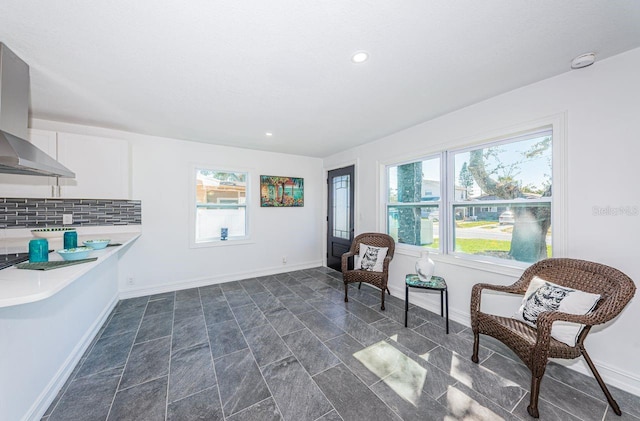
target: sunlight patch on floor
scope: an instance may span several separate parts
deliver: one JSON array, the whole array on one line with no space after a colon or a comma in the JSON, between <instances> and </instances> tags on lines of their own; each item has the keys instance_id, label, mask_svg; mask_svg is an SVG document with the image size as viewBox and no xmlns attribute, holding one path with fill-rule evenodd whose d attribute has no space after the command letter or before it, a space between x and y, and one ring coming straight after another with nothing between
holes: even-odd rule
<instances>
[{"instance_id":1,"label":"sunlight patch on floor","mask_svg":"<svg viewBox=\"0 0 640 421\"><path fill-rule=\"evenodd\" d=\"M449 386L446 396L447 400L447 407L449 411L449 415L445 419L446 421L463 420L486 420L497 421L505 419L479 403L464 393L453 386Z\"/></svg>"},{"instance_id":2,"label":"sunlight patch on floor","mask_svg":"<svg viewBox=\"0 0 640 421\"><path fill-rule=\"evenodd\" d=\"M381 341L353 354L366 368L376 375L396 393L405 400L416 406L420 398L427 375L427 370L411 359L387 342Z\"/></svg>"},{"instance_id":3,"label":"sunlight patch on floor","mask_svg":"<svg viewBox=\"0 0 640 421\"><path fill-rule=\"evenodd\" d=\"M463 366L464 365L461 360L458 354L452 352L451 362L450 375L457 380L461 382L467 386L473 389L473 381L470 375L464 371Z\"/></svg>"},{"instance_id":4,"label":"sunlight patch on floor","mask_svg":"<svg viewBox=\"0 0 640 421\"><path fill-rule=\"evenodd\" d=\"M506 388L509 387L520 387L517 383L497 375L492 371L480 365L473 364L469 362L459 354L452 352L451 362L450 375L457 380L469 387L473 389L473 380L470 375L469 370L478 370L487 373L491 373L495 375L496 387Z\"/></svg>"}]
</instances>

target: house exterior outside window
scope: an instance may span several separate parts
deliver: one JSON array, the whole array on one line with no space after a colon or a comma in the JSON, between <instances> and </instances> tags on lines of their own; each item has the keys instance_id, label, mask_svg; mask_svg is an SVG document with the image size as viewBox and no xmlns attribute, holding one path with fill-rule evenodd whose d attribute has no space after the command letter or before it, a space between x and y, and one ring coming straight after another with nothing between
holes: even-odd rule
<instances>
[{"instance_id":1,"label":"house exterior outside window","mask_svg":"<svg viewBox=\"0 0 640 421\"><path fill-rule=\"evenodd\" d=\"M517 266L527 265L553 255L551 226L553 197L552 181L553 167L553 131L551 125L537 129L461 148L442 151L436 155L386 167L386 212L387 232L403 247L428 248L446 255L489 262L510 262Z\"/></svg>"},{"instance_id":2,"label":"house exterior outside window","mask_svg":"<svg viewBox=\"0 0 640 421\"><path fill-rule=\"evenodd\" d=\"M448 206L448 214L455 217L448 231L449 242L447 252L455 254L480 256L520 262L532 263L552 256L552 238L551 234L552 212L552 132L550 127L528 133L512 136L493 142L448 152L449 158L448 178L450 190L462 188L466 189L466 197L452 196Z\"/></svg>"},{"instance_id":3,"label":"house exterior outside window","mask_svg":"<svg viewBox=\"0 0 640 421\"><path fill-rule=\"evenodd\" d=\"M247 207L248 173L242 172L204 168L196 168L195 175L195 196L196 201L195 218L195 243L201 243L243 239L247 238ZM223 227L227 229L227 237L225 238L221 235Z\"/></svg>"}]
</instances>

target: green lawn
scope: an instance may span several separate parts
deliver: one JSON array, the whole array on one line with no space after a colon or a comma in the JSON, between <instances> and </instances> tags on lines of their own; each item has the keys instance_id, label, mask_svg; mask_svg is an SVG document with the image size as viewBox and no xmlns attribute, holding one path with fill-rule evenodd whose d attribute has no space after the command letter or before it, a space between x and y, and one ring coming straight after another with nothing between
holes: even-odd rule
<instances>
[{"instance_id":1,"label":"green lawn","mask_svg":"<svg viewBox=\"0 0 640 421\"><path fill-rule=\"evenodd\" d=\"M508 252L510 249L510 242L502 240L482 239L456 239L456 251L471 254L482 254L491 251L501 251ZM433 243L426 248L439 249L439 239L435 238ZM547 255L552 257L552 250L551 246L547 246Z\"/></svg>"},{"instance_id":2,"label":"green lawn","mask_svg":"<svg viewBox=\"0 0 640 421\"><path fill-rule=\"evenodd\" d=\"M485 239L477 238L456 239L456 251L469 254L484 254L491 255L493 251L498 254L510 251L510 241L504 240ZM456 227L459 229L478 227L484 227L494 229L498 226L498 221L456 221ZM423 240L430 238L434 231L437 235L437 227L432 231L428 230L432 221L422 218L423 223L422 228L427 231L422 232L422 236ZM422 246L428 250L439 250L439 238L433 238L433 243ZM397 240L397 228L394 224L390 229L391 235ZM511 232L514 226L507 226L500 229L505 232ZM552 257L552 251L551 246L547 246L547 255ZM428 231L432 234L427 234Z\"/></svg>"},{"instance_id":3,"label":"green lawn","mask_svg":"<svg viewBox=\"0 0 640 421\"><path fill-rule=\"evenodd\" d=\"M474 254L483 253L487 251L510 251L510 241L487 239L458 239L455 241L456 247L456 251L458 251L470 254Z\"/></svg>"},{"instance_id":4,"label":"green lawn","mask_svg":"<svg viewBox=\"0 0 640 421\"><path fill-rule=\"evenodd\" d=\"M456 227L459 228L471 228L481 226L489 226L494 227L499 224L498 223L497 221L456 221Z\"/></svg>"}]
</instances>

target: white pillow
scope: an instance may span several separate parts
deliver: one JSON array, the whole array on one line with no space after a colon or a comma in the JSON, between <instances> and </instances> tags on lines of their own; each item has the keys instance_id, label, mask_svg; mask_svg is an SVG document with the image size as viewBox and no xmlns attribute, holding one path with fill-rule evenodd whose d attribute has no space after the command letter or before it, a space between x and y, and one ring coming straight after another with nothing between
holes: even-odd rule
<instances>
[{"instance_id":1,"label":"white pillow","mask_svg":"<svg viewBox=\"0 0 640 421\"><path fill-rule=\"evenodd\" d=\"M357 268L368 271L382 272L384 260L387 254L388 247L377 247L361 244L359 254L359 264L354 266Z\"/></svg>"},{"instance_id":2,"label":"white pillow","mask_svg":"<svg viewBox=\"0 0 640 421\"><path fill-rule=\"evenodd\" d=\"M600 298L600 295L573 289L554 284L534 275L522 300L522 304L514 317L536 328L538 315L544 311L559 311L571 314L587 314L591 312ZM551 337L570 346L575 346L578 335L584 326L580 324L562 321L555 321L552 326Z\"/></svg>"}]
</instances>

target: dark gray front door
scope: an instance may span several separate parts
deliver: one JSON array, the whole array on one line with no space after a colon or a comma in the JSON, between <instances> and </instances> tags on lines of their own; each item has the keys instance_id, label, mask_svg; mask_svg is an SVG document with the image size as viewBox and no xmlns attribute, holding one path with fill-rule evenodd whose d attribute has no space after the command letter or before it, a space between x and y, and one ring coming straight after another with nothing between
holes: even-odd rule
<instances>
[{"instance_id":1,"label":"dark gray front door","mask_svg":"<svg viewBox=\"0 0 640 421\"><path fill-rule=\"evenodd\" d=\"M337 270L341 270L341 258L342 254L349 251L354 234L354 165L349 167L333 170L328 172L328 212L327 251L327 266Z\"/></svg>"}]
</instances>

